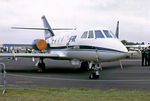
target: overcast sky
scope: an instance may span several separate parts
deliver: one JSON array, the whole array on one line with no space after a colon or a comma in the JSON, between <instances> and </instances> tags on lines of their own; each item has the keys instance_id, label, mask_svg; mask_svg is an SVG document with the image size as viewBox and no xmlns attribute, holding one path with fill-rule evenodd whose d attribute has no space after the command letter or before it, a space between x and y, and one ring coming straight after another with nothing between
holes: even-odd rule
<instances>
[{"instance_id":1,"label":"overcast sky","mask_svg":"<svg viewBox=\"0 0 150 101\"><path fill-rule=\"evenodd\" d=\"M43 27L42 21L41 20L41 16L44 15L46 16L52 28L57 27L72 27L76 26L78 29L95 28L101 27L108 28L115 32L117 20L118 21L119 19L120 23L120 40L125 40L137 42L143 42L147 43L150 42L150 0L0 0L0 13L1 11L0 18L0 43L31 43L34 39L43 38L44 36L43 31L13 30L11 28L12 26L33 27ZM63 32L58 31L57 30L56 34L59 34Z\"/></svg>"}]
</instances>

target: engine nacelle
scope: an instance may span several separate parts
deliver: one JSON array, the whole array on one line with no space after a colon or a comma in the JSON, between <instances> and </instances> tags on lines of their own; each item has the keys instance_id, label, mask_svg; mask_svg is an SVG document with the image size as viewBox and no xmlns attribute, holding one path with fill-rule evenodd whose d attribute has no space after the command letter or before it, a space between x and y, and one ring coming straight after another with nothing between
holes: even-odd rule
<instances>
[{"instance_id":1,"label":"engine nacelle","mask_svg":"<svg viewBox=\"0 0 150 101\"><path fill-rule=\"evenodd\" d=\"M33 41L33 48L36 50L45 50L47 48L47 44L46 40L41 39L37 39Z\"/></svg>"}]
</instances>

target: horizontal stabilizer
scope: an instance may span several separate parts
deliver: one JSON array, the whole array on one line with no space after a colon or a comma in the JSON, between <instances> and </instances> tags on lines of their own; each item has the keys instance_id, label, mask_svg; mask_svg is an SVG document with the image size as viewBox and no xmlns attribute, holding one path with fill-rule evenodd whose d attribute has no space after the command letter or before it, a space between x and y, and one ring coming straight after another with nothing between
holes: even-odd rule
<instances>
[{"instance_id":1,"label":"horizontal stabilizer","mask_svg":"<svg viewBox=\"0 0 150 101\"><path fill-rule=\"evenodd\" d=\"M19 27L10 27L13 29L23 29L36 30L48 30L48 28L31 28Z\"/></svg>"},{"instance_id":2,"label":"horizontal stabilizer","mask_svg":"<svg viewBox=\"0 0 150 101\"><path fill-rule=\"evenodd\" d=\"M75 28L52 28L52 30L76 30L76 26Z\"/></svg>"},{"instance_id":3,"label":"horizontal stabilizer","mask_svg":"<svg viewBox=\"0 0 150 101\"><path fill-rule=\"evenodd\" d=\"M47 28L33 28L21 27L10 27L13 29L22 29L35 30L50 30ZM76 28L52 28L52 30L76 30Z\"/></svg>"},{"instance_id":4,"label":"horizontal stabilizer","mask_svg":"<svg viewBox=\"0 0 150 101\"><path fill-rule=\"evenodd\" d=\"M45 36L45 40L49 39L51 37L55 36L54 32L52 31L55 30L76 30L76 28L51 28L51 27L47 20L45 16L42 16L41 19L42 19L44 28L34 28L30 27L32 28L28 27L30 28L26 27L12 27L12 29L22 29L35 30L44 30L45 31L44 36Z\"/></svg>"}]
</instances>

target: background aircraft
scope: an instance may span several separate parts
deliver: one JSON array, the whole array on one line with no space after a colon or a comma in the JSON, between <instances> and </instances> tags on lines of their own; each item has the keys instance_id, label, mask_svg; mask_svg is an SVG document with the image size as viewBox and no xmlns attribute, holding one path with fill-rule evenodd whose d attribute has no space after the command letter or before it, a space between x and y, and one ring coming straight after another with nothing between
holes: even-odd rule
<instances>
[{"instance_id":1,"label":"background aircraft","mask_svg":"<svg viewBox=\"0 0 150 101\"><path fill-rule=\"evenodd\" d=\"M78 33L78 32L65 35L55 35L53 31L54 30L73 30L69 28L56 28L52 29L47 20L45 16L42 16L43 24L44 24L44 28L28 28L14 27L12 28L19 29L25 29L40 30L44 30L45 32L44 37L45 35L45 39L35 39L32 44L33 48L39 51L39 53L1 53L0 56L22 57L39 58L38 65L38 71L42 71L45 70L45 66L44 59L47 58L55 59L60 60L69 60L73 62L71 63L80 63L81 65L81 69L85 70L90 69L94 71L95 72L91 72L89 78L94 79L99 78L99 74L98 70L101 66L101 62L112 61L118 60L123 58L127 56L128 52L126 48L120 41L118 38L119 34L119 22L117 22L116 35L115 35L108 29L98 29L100 28L95 29L91 29L83 31L83 33ZM45 49L48 53L42 53Z\"/></svg>"}]
</instances>

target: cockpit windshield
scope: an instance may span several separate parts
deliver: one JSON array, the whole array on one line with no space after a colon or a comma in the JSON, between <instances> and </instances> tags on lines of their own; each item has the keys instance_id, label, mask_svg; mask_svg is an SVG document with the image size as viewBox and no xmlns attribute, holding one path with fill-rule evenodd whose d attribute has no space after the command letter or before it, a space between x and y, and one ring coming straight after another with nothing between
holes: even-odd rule
<instances>
[{"instance_id":1,"label":"cockpit windshield","mask_svg":"<svg viewBox=\"0 0 150 101\"><path fill-rule=\"evenodd\" d=\"M88 38L94 38L93 31L91 31L93 30L89 31L89 35Z\"/></svg>"},{"instance_id":2,"label":"cockpit windshield","mask_svg":"<svg viewBox=\"0 0 150 101\"><path fill-rule=\"evenodd\" d=\"M103 31L107 38L112 38L112 36L109 32L108 30L103 30Z\"/></svg>"},{"instance_id":3,"label":"cockpit windshield","mask_svg":"<svg viewBox=\"0 0 150 101\"><path fill-rule=\"evenodd\" d=\"M116 38L116 36L110 31L112 30L89 30L91 31L86 31L82 34L81 38L96 38L94 39L99 38Z\"/></svg>"},{"instance_id":4,"label":"cockpit windshield","mask_svg":"<svg viewBox=\"0 0 150 101\"><path fill-rule=\"evenodd\" d=\"M95 30L95 38L104 38L104 36L100 30Z\"/></svg>"},{"instance_id":5,"label":"cockpit windshield","mask_svg":"<svg viewBox=\"0 0 150 101\"><path fill-rule=\"evenodd\" d=\"M115 38L117 38L115 34L114 36L114 33L110 30L111 35Z\"/></svg>"}]
</instances>

